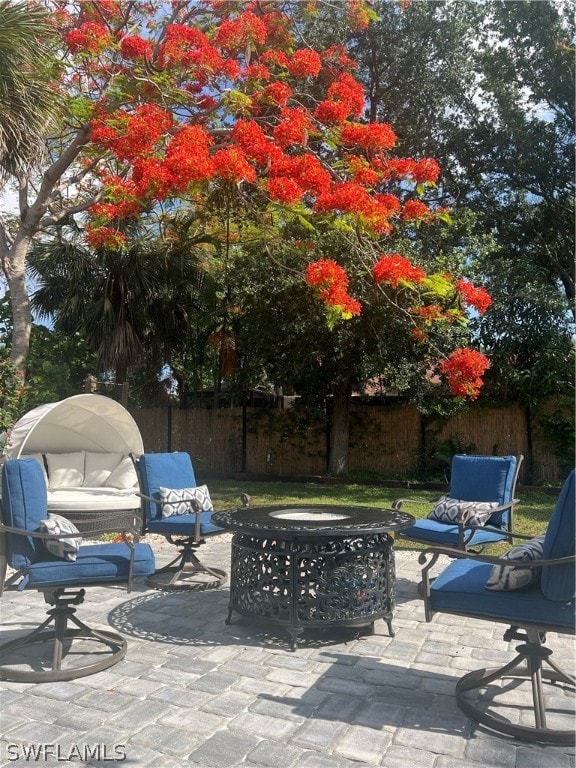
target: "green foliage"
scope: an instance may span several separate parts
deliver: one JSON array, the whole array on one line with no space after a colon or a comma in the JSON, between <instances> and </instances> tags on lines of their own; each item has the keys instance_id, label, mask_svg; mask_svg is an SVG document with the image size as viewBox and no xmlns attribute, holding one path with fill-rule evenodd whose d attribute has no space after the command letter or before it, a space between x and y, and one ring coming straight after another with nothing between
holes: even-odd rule
<instances>
[{"instance_id":1,"label":"green foliage","mask_svg":"<svg viewBox=\"0 0 576 768\"><path fill-rule=\"evenodd\" d=\"M96 370L97 359L79 334L66 335L37 324L33 325L25 380L8 359L12 336L10 292L0 298L0 335L2 342L0 357L2 384L2 411L0 411L0 428L7 429L19 418L30 409L40 404L57 401L81 392L85 377Z\"/></svg>"},{"instance_id":2,"label":"green foliage","mask_svg":"<svg viewBox=\"0 0 576 768\"><path fill-rule=\"evenodd\" d=\"M25 393L25 386L23 382L22 377L18 370L9 360L4 349L0 357L0 431L4 432L10 429L10 428L22 413L22 404Z\"/></svg>"},{"instance_id":3,"label":"green foliage","mask_svg":"<svg viewBox=\"0 0 576 768\"><path fill-rule=\"evenodd\" d=\"M25 399L26 410L46 402L54 402L82 392L84 379L97 370L97 357L79 333L67 335L40 325L33 325L30 350L27 360L27 372L26 376L27 390Z\"/></svg>"},{"instance_id":4,"label":"green foliage","mask_svg":"<svg viewBox=\"0 0 576 768\"><path fill-rule=\"evenodd\" d=\"M54 33L49 14L41 8L27 3L10 0L0 0L0 99L2 107L0 111L0 177L5 177L37 164L44 155L43 141L48 132L54 125L60 109L60 92L52 87L54 74L50 58L50 44L54 42Z\"/></svg>"},{"instance_id":5,"label":"green foliage","mask_svg":"<svg viewBox=\"0 0 576 768\"><path fill-rule=\"evenodd\" d=\"M556 455L562 472L566 475L573 469L576 463L575 447L576 443L576 435L573 400L568 398L562 398L550 413L540 415L537 422L539 431L555 446Z\"/></svg>"},{"instance_id":6,"label":"green foliage","mask_svg":"<svg viewBox=\"0 0 576 768\"><path fill-rule=\"evenodd\" d=\"M439 462L444 466L450 466L454 455L459 454L473 454L476 450L476 445L466 440L460 435L452 435L448 438L434 444L431 453L432 458Z\"/></svg>"}]
</instances>

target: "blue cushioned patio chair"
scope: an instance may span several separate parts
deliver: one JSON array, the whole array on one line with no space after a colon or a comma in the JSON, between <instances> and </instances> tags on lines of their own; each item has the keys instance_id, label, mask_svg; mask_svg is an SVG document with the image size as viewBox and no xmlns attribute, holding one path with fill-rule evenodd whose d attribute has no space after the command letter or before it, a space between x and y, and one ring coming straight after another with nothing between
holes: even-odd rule
<instances>
[{"instance_id":1,"label":"blue cushioned patio chair","mask_svg":"<svg viewBox=\"0 0 576 768\"><path fill-rule=\"evenodd\" d=\"M57 534L41 531L41 522L48 519L46 485L42 469L35 459L12 459L3 464L0 536L0 595L7 589L19 591L33 589L43 593L45 600L50 606L47 619L29 635L1 644L2 664L0 668L0 679L33 683L70 680L105 670L118 662L125 656L127 645L125 639L117 633L90 628L75 616L76 607L84 601L85 587L94 585L125 583L130 591L133 577L146 576L154 571L154 556L148 544L132 543L128 534L137 532L113 519L114 513L101 514L94 522L92 533L97 534L99 524L105 532L117 530L125 541L84 545L77 540L76 560L68 560L49 552L47 547L72 538L70 532ZM8 565L14 571L6 578Z\"/></svg>"},{"instance_id":2,"label":"blue cushioned patio chair","mask_svg":"<svg viewBox=\"0 0 576 768\"><path fill-rule=\"evenodd\" d=\"M227 577L226 571L203 564L196 555L196 550L205 542L206 538L224 533L224 529L212 524L211 517L213 511L212 498L238 498L241 506L249 506L249 497L245 494L220 494L211 498L207 490L198 489L191 458L187 452L146 453L133 457L139 479L142 508L143 532L160 534L179 549L179 554L168 564L160 568L145 580L149 587L162 590L201 590L220 586ZM172 501L171 496L178 497Z\"/></svg>"},{"instance_id":3,"label":"blue cushioned patio chair","mask_svg":"<svg viewBox=\"0 0 576 768\"><path fill-rule=\"evenodd\" d=\"M482 669L465 674L456 685L457 704L471 719L497 731L520 739L573 745L575 739L573 702L561 696L574 693L575 679L551 660L552 651L545 646L547 632L575 635L575 474L573 470L564 485L555 507L540 548L541 559L527 560L521 558L532 548L534 558L534 540L520 552L521 544L510 551L509 558L496 558L481 554L470 554L447 548L431 548L420 555L420 563L426 563L422 573L426 620L430 621L435 613L440 612L510 625L504 636L505 641L524 640L516 649L518 656L501 668ZM510 721L496 710L507 690L514 689L511 684L505 685L500 682L511 679L517 682L527 679L531 681L534 716L534 725ZM502 578L502 567L511 568L536 571L532 583L513 590L502 588L494 591L494 566ZM430 570L442 553L455 559L434 579L430 579ZM548 721L543 682L553 684ZM499 586L510 587L511 578L508 574ZM489 579L493 589L487 589Z\"/></svg>"},{"instance_id":4,"label":"blue cushioned patio chair","mask_svg":"<svg viewBox=\"0 0 576 768\"><path fill-rule=\"evenodd\" d=\"M418 519L414 525L398 533L398 537L412 540L427 544L455 547L459 549L481 551L489 545L503 541L510 541L510 532L513 528L513 517L514 507L517 502L514 496L519 471L523 456L491 456L455 455L452 460L449 498L466 502L492 502L496 504L490 511L490 516L486 523L480 526L472 521L469 510L461 512L456 522L443 522L431 518ZM418 501L413 498L408 500L400 499L393 502L393 508L400 509L406 501Z\"/></svg>"}]
</instances>

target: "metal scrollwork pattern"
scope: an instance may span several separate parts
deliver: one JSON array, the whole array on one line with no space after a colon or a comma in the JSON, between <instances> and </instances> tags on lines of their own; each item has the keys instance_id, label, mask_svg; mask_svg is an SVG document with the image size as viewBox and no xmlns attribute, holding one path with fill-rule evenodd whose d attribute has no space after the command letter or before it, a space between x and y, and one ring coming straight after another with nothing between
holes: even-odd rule
<instances>
[{"instance_id":1,"label":"metal scrollwork pattern","mask_svg":"<svg viewBox=\"0 0 576 768\"><path fill-rule=\"evenodd\" d=\"M236 534L232 545L230 609L245 615L264 617L295 626L325 625L344 626L349 623L368 624L378 617L391 615L394 602L394 554L391 537L386 534L330 540L278 541Z\"/></svg>"},{"instance_id":2,"label":"metal scrollwork pattern","mask_svg":"<svg viewBox=\"0 0 576 768\"><path fill-rule=\"evenodd\" d=\"M234 539L232 550L231 571L233 575L231 582L230 607L241 613L256 616L273 618L279 621L289 621L291 614L292 576L293 557L288 542L276 542L270 547L271 542L237 534Z\"/></svg>"},{"instance_id":3,"label":"metal scrollwork pattern","mask_svg":"<svg viewBox=\"0 0 576 768\"><path fill-rule=\"evenodd\" d=\"M325 622L343 624L352 621L362 620L371 621L373 617L391 613L393 608L393 581L390 576L394 569L394 555L388 535L381 535L331 542L329 548L317 544L310 552L298 554L297 569L297 588L298 592L297 611L298 623Z\"/></svg>"}]
</instances>

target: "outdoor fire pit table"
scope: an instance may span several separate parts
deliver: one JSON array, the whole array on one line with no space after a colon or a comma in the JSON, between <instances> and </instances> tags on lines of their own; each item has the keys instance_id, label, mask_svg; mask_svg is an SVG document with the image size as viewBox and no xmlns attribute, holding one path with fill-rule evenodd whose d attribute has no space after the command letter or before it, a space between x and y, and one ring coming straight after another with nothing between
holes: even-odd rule
<instances>
[{"instance_id":1,"label":"outdoor fire pit table","mask_svg":"<svg viewBox=\"0 0 576 768\"><path fill-rule=\"evenodd\" d=\"M291 649L295 651L300 634L307 628L364 627L373 632L375 619L383 618L391 636L395 586L394 538L391 534L414 524L414 517L401 511L363 507L311 506L267 506L229 510L212 514L214 524L233 531L231 561L229 613L225 623L229 624L234 611L241 615L263 619L283 627L289 633Z\"/></svg>"}]
</instances>

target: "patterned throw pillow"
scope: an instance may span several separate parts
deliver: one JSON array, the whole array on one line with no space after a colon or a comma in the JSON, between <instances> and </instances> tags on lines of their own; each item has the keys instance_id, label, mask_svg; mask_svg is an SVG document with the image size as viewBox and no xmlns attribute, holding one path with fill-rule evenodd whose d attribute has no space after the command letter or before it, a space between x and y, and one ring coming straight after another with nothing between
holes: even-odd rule
<instances>
[{"instance_id":1,"label":"patterned throw pillow","mask_svg":"<svg viewBox=\"0 0 576 768\"><path fill-rule=\"evenodd\" d=\"M178 489L159 488L159 496L162 503L161 511L162 517L190 514L195 511L191 501L196 501L200 507L200 511L213 511L213 506L206 484L198 487Z\"/></svg>"},{"instance_id":2,"label":"patterned throw pillow","mask_svg":"<svg viewBox=\"0 0 576 768\"><path fill-rule=\"evenodd\" d=\"M483 502L467 501L456 499L446 496L442 496L438 501L433 509L427 516L427 518L446 524L458 524L461 518L464 518L467 525L471 527L478 527L486 524L495 509L499 506L499 502Z\"/></svg>"},{"instance_id":3,"label":"patterned throw pillow","mask_svg":"<svg viewBox=\"0 0 576 768\"><path fill-rule=\"evenodd\" d=\"M496 591L515 590L531 586L539 580L541 573L541 568L523 568L519 566L507 566L498 564L493 566L489 577L485 585L487 589ZM533 561L543 559L543 551L545 535L544 534L530 540L525 543L515 546L503 555L501 559L507 559Z\"/></svg>"},{"instance_id":4,"label":"patterned throw pillow","mask_svg":"<svg viewBox=\"0 0 576 768\"><path fill-rule=\"evenodd\" d=\"M48 519L40 521L39 531L42 533L57 534L62 534L67 533L76 535L69 538L65 538L50 540L44 540L44 544L49 553L57 557L69 561L76 561L78 551L82 542L82 538L79 534L78 530L74 524L65 518L59 515L49 513Z\"/></svg>"}]
</instances>

